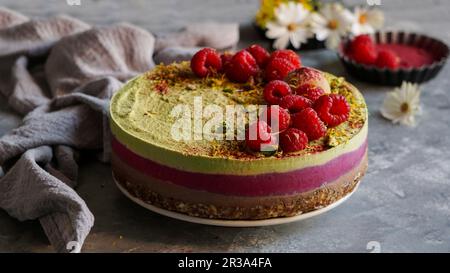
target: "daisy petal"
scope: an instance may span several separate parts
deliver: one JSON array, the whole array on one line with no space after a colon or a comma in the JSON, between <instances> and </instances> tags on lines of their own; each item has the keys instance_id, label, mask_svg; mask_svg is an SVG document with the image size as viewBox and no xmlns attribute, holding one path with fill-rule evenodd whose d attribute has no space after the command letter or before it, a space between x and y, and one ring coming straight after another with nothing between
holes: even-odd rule
<instances>
[{"instance_id":1,"label":"daisy petal","mask_svg":"<svg viewBox=\"0 0 450 273\"><path fill-rule=\"evenodd\" d=\"M288 46L290 38L290 36L288 33L284 35L275 40L273 47L277 49L286 49Z\"/></svg>"},{"instance_id":2,"label":"daisy petal","mask_svg":"<svg viewBox=\"0 0 450 273\"><path fill-rule=\"evenodd\" d=\"M337 49L340 43L341 39L340 35L338 33L334 32L329 35L326 41L326 47L329 49L333 49L331 50Z\"/></svg>"},{"instance_id":3,"label":"daisy petal","mask_svg":"<svg viewBox=\"0 0 450 273\"><path fill-rule=\"evenodd\" d=\"M332 33L329 29L325 28L317 28L312 31L315 33L316 37L317 40L322 41L326 40Z\"/></svg>"},{"instance_id":4,"label":"daisy petal","mask_svg":"<svg viewBox=\"0 0 450 273\"><path fill-rule=\"evenodd\" d=\"M287 28L274 23L268 23L267 26L266 37L270 38L271 39L275 39L282 36L287 34L288 32Z\"/></svg>"},{"instance_id":5,"label":"daisy petal","mask_svg":"<svg viewBox=\"0 0 450 273\"><path fill-rule=\"evenodd\" d=\"M289 37L291 43L294 48L299 49L301 45L301 42L299 38L297 36L296 38L296 33L291 33Z\"/></svg>"}]
</instances>

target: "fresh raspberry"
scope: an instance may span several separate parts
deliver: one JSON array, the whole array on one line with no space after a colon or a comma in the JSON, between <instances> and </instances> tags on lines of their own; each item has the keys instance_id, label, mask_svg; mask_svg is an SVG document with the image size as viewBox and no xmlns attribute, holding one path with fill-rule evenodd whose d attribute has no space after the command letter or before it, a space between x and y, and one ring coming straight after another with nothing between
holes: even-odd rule
<instances>
[{"instance_id":1,"label":"fresh raspberry","mask_svg":"<svg viewBox=\"0 0 450 273\"><path fill-rule=\"evenodd\" d=\"M290 125L291 118L288 110L285 109L277 105L271 105L273 106L268 106L266 110L260 115L260 117L266 119L273 132L280 132L286 130ZM274 128L277 128L278 126L278 131ZM274 121L274 123L271 122Z\"/></svg>"},{"instance_id":2,"label":"fresh raspberry","mask_svg":"<svg viewBox=\"0 0 450 273\"><path fill-rule=\"evenodd\" d=\"M296 68L300 68L302 64L301 65L301 60L299 56L293 51L291 50L275 50L270 56L270 60L276 59L279 58L284 59L288 61L293 64Z\"/></svg>"},{"instance_id":3,"label":"fresh raspberry","mask_svg":"<svg viewBox=\"0 0 450 273\"><path fill-rule=\"evenodd\" d=\"M376 61L376 66L382 68L397 69L400 65L400 59L395 52L394 52L390 50L380 50Z\"/></svg>"},{"instance_id":4,"label":"fresh raspberry","mask_svg":"<svg viewBox=\"0 0 450 273\"><path fill-rule=\"evenodd\" d=\"M246 133L246 144L251 150L256 151L261 151L261 145L264 144L269 144L273 142L273 137L271 133L271 129L270 127L266 122L258 120L250 125L247 130Z\"/></svg>"},{"instance_id":5,"label":"fresh raspberry","mask_svg":"<svg viewBox=\"0 0 450 273\"><path fill-rule=\"evenodd\" d=\"M325 94L325 92L322 88L308 84L306 84L298 87L295 92L298 95L300 95L305 97L309 99L313 102L315 101L321 96Z\"/></svg>"},{"instance_id":6,"label":"fresh raspberry","mask_svg":"<svg viewBox=\"0 0 450 273\"><path fill-rule=\"evenodd\" d=\"M282 98L281 98L279 103L280 107L281 107L288 110L291 114L299 112L304 109L312 106L312 102L308 99L302 96L296 95L288 95Z\"/></svg>"},{"instance_id":7,"label":"fresh raspberry","mask_svg":"<svg viewBox=\"0 0 450 273\"><path fill-rule=\"evenodd\" d=\"M374 64L377 58L377 51L376 46L369 35L358 35L350 44L349 49L349 53L350 57L354 59L356 62L369 65Z\"/></svg>"},{"instance_id":8,"label":"fresh raspberry","mask_svg":"<svg viewBox=\"0 0 450 273\"><path fill-rule=\"evenodd\" d=\"M302 131L298 129L294 128L290 128L280 134L280 146L283 151L283 152L287 153L300 151L306 148L306 147L308 143L308 138L306 134Z\"/></svg>"},{"instance_id":9,"label":"fresh raspberry","mask_svg":"<svg viewBox=\"0 0 450 273\"><path fill-rule=\"evenodd\" d=\"M260 68L264 68L266 65L270 57L270 55L267 50L262 47L263 46L258 45L254 44L256 45L252 45L246 49L255 59L257 63Z\"/></svg>"},{"instance_id":10,"label":"fresh raspberry","mask_svg":"<svg viewBox=\"0 0 450 273\"><path fill-rule=\"evenodd\" d=\"M231 61L232 57L233 59L233 54L229 53L230 52L226 52L220 55L220 56L222 63L222 71L226 71L227 67L230 65Z\"/></svg>"},{"instance_id":11,"label":"fresh raspberry","mask_svg":"<svg viewBox=\"0 0 450 273\"><path fill-rule=\"evenodd\" d=\"M211 48L203 48L194 55L191 60L191 68L194 73L199 77L205 77L215 71L219 71L222 67L222 63L221 58L217 51Z\"/></svg>"},{"instance_id":12,"label":"fresh raspberry","mask_svg":"<svg viewBox=\"0 0 450 273\"><path fill-rule=\"evenodd\" d=\"M322 96L316 101L313 108L317 111L318 115L323 122L329 127L334 127L346 121L349 117L350 107L345 97L341 95L335 94L327 95Z\"/></svg>"},{"instance_id":13,"label":"fresh raspberry","mask_svg":"<svg viewBox=\"0 0 450 273\"><path fill-rule=\"evenodd\" d=\"M361 44L356 47L356 50L351 53L351 57L358 63L369 65L370 65L374 64L377 58L377 53L376 48L369 44Z\"/></svg>"},{"instance_id":14,"label":"fresh raspberry","mask_svg":"<svg viewBox=\"0 0 450 273\"><path fill-rule=\"evenodd\" d=\"M249 78L255 76L258 72L259 69L255 59L248 51L242 50L235 54L231 60L230 65L227 67L226 72L227 77L232 81L243 83L247 82Z\"/></svg>"},{"instance_id":15,"label":"fresh raspberry","mask_svg":"<svg viewBox=\"0 0 450 273\"><path fill-rule=\"evenodd\" d=\"M269 82L275 80L283 80L289 73L297 68L295 65L288 61L289 60L279 58L275 58L270 60L265 69L265 80Z\"/></svg>"},{"instance_id":16,"label":"fresh raspberry","mask_svg":"<svg viewBox=\"0 0 450 273\"><path fill-rule=\"evenodd\" d=\"M355 37L352 41L351 45L358 44L367 43L374 44L374 42L370 35L364 34L363 35L359 35Z\"/></svg>"},{"instance_id":17,"label":"fresh raspberry","mask_svg":"<svg viewBox=\"0 0 450 273\"><path fill-rule=\"evenodd\" d=\"M306 133L310 141L316 140L326 135L327 129L325 125L321 120L316 112L311 108L306 108L298 113L292 115L292 126Z\"/></svg>"},{"instance_id":18,"label":"fresh raspberry","mask_svg":"<svg viewBox=\"0 0 450 273\"><path fill-rule=\"evenodd\" d=\"M265 92L263 92L265 100L270 104L278 104L281 98L292 93L291 89L287 83L283 81L279 80L275 80L270 82L265 86L264 91Z\"/></svg>"}]
</instances>

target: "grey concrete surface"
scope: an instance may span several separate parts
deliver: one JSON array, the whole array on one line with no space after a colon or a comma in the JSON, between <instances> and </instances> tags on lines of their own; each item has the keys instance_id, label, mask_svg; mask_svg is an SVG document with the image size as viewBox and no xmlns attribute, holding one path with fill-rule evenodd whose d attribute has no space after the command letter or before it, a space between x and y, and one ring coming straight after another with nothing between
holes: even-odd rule
<instances>
[{"instance_id":1,"label":"grey concrete surface","mask_svg":"<svg viewBox=\"0 0 450 273\"><path fill-rule=\"evenodd\" d=\"M366 99L370 110L369 169L360 187L350 200L334 210L316 218L286 225L255 228L227 228L203 226L176 221L150 212L132 203L119 193L112 182L109 166L96 162L92 156L85 156L82 161L80 178L78 190L96 217L96 223L86 242L84 252L216 252L228 251L249 252L369 252L366 248L369 241L380 242L381 252L450 252L450 65L446 66L436 79L423 85L422 103L423 111L416 128L395 126L381 117L378 110L388 88L364 84L347 75L333 53L327 51L301 52L304 63L343 76L360 88ZM129 21L155 32L174 31L188 22L210 20L229 22L237 21L242 24L242 45L260 41L250 25L252 17L258 5L258 0L201 1L197 0L134 0L130 1L82 0L81 7L68 7L64 0L0 0L0 5L23 12L27 15L40 17L60 13L67 13L93 24L108 24L121 21ZM382 0L382 7L386 13L389 28L413 30L429 34L450 43L450 36L448 19L450 15L450 2L442 0ZM0 252L49 252L53 251L37 221L19 222L0 210ZM21 119L6 107L4 98L0 98L0 136L19 124ZM344 1L363 5L366 1Z\"/></svg>"}]
</instances>

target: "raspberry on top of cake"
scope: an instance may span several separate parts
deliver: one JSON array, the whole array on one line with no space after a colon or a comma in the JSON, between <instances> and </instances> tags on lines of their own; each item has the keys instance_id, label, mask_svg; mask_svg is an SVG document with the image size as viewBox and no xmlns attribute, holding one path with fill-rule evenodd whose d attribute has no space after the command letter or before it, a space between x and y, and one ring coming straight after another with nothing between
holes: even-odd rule
<instances>
[{"instance_id":1,"label":"raspberry on top of cake","mask_svg":"<svg viewBox=\"0 0 450 273\"><path fill-rule=\"evenodd\" d=\"M121 106L113 108L121 110L115 114L121 126L141 139L146 139L157 145L192 155L239 159L243 160L268 157L282 158L324 151L347 142L361 130L367 120L367 109L363 97L356 89L341 78L307 67L302 67L300 57L292 50L277 50L270 54L263 48L256 44L235 54L227 53L220 54L212 48L201 49L190 61L157 66L142 77L138 77L130 83L130 90L125 94L126 98L119 98L112 102ZM279 120L279 131L271 130L270 122L245 120L245 129L257 128L258 132L269 136L263 140L258 134L256 139L232 140L221 140L197 138L193 129L193 138L180 141L171 138L171 128L176 120L172 112L175 105L182 103L188 104L191 114L190 126L203 126L211 119L204 116L200 121L195 116L194 101L201 96L203 111L210 103L222 108L225 117L227 105L268 105L268 116L276 114ZM280 141L272 153L259 152L259 145L271 143L275 138ZM248 135L248 132L239 132L239 128L235 128L234 133ZM222 124L224 133L228 124Z\"/></svg>"}]
</instances>

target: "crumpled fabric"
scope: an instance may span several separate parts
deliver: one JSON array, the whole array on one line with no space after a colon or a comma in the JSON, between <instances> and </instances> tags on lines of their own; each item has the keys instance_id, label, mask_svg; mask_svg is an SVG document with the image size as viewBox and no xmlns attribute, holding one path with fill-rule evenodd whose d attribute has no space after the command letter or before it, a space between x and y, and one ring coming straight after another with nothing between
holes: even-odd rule
<instances>
[{"instance_id":1,"label":"crumpled fabric","mask_svg":"<svg viewBox=\"0 0 450 273\"><path fill-rule=\"evenodd\" d=\"M189 59L201 45L224 49L232 47L237 43L239 35L237 24L222 25L213 23L194 24L177 33L168 34L157 38L145 30L127 23L104 27L93 27L77 19L65 15L44 19L34 20L8 9L0 8L0 99L5 100L12 109L23 116L23 123L0 138L0 208L20 221L38 219L50 242L58 252L79 252L94 223L94 217L87 205L76 192L79 153L85 151L97 152L99 160L107 163L110 158L109 100L115 92L121 88L126 81L154 67L154 54L159 64ZM217 31L221 31L226 40L216 35Z\"/></svg>"}]
</instances>

